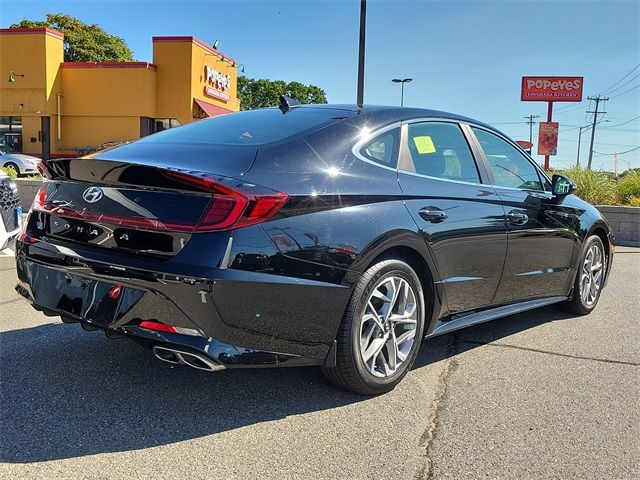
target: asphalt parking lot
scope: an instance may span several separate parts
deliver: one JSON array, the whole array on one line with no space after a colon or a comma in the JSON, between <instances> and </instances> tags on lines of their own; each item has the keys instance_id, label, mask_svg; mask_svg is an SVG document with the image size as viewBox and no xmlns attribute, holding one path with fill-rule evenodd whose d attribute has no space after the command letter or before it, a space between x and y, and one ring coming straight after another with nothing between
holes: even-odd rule
<instances>
[{"instance_id":1,"label":"asphalt parking lot","mask_svg":"<svg viewBox=\"0 0 640 480\"><path fill-rule=\"evenodd\" d=\"M637 479L640 475L640 249L618 248L611 279L596 310L590 316L573 318L553 308L544 308L426 341L416 366L394 392L375 398L363 398L332 388L315 369L225 371L213 374L160 363L151 353L126 340L108 340L100 332L85 332L77 325L67 325L36 312L13 291L15 272L10 252L0 259L0 478L299 478L568 479Z\"/></svg>"}]
</instances>

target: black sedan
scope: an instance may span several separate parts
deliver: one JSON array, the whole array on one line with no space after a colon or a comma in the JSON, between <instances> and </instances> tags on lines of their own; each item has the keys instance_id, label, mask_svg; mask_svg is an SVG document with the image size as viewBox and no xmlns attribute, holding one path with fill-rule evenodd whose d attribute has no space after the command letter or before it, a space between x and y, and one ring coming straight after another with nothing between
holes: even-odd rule
<instances>
[{"instance_id":1,"label":"black sedan","mask_svg":"<svg viewBox=\"0 0 640 480\"><path fill-rule=\"evenodd\" d=\"M151 347L160 360L215 372L222 368L319 365L333 383L361 394L378 394L392 389L413 365L422 339L556 302L577 315L587 314L596 306L611 266L614 248L611 228L597 210L572 194L576 186L564 176L549 178L516 143L486 124L449 113L411 108L338 106L295 106L284 98L281 107L225 115L159 133L88 158L49 161L41 165L45 179L16 247L18 290L39 311L113 336L125 336Z\"/></svg>"}]
</instances>

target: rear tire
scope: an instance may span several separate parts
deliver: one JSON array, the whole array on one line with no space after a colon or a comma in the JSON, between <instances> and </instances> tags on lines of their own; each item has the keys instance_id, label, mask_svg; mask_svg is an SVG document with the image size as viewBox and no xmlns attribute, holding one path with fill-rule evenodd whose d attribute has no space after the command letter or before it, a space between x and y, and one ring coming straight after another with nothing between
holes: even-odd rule
<instances>
[{"instance_id":1,"label":"rear tire","mask_svg":"<svg viewBox=\"0 0 640 480\"><path fill-rule=\"evenodd\" d=\"M424 294L418 275L408 264L398 259L386 259L377 263L365 271L356 285L337 334L336 367L321 367L327 379L340 388L364 395L378 395L392 390L408 372L416 359L424 332L425 316Z\"/></svg>"},{"instance_id":2,"label":"rear tire","mask_svg":"<svg viewBox=\"0 0 640 480\"><path fill-rule=\"evenodd\" d=\"M592 235L586 240L579 258L575 281L574 281L572 298L560 304L563 309L571 313L579 315L587 315L594 309L598 302L604 281L607 263L607 258L602 241L598 235Z\"/></svg>"}]
</instances>

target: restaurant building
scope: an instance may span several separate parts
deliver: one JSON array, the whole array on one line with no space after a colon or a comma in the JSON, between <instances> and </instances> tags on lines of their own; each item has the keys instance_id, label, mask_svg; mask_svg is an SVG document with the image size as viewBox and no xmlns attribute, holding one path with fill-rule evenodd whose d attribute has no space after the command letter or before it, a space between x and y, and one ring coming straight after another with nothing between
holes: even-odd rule
<instances>
[{"instance_id":1,"label":"restaurant building","mask_svg":"<svg viewBox=\"0 0 640 480\"><path fill-rule=\"evenodd\" d=\"M0 29L0 145L8 146L19 152L46 158L76 155L117 143L133 140L161 130L200 119L240 110L236 87L238 65L236 61L193 36L153 37L153 62L65 62L63 56L63 33L47 28Z\"/></svg>"}]
</instances>

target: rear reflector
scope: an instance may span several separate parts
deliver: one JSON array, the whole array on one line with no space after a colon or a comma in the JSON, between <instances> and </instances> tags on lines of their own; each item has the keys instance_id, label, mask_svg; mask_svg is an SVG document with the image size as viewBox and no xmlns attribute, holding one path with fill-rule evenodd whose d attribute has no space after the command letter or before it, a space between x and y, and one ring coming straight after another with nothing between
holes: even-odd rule
<instances>
[{"instance_id":1,"label":"rear reflector","mask_svg":"<svg viewBox=\"0 0 640 480\"><path fill-rule=\"evenodd\" d=\"M144 329L161 332L182 334L186 335L195 336L204 336L198 330L168 325L162 323L151 321L145 320L139 323L139 327Z\"/></svg>"}]
</instances>

